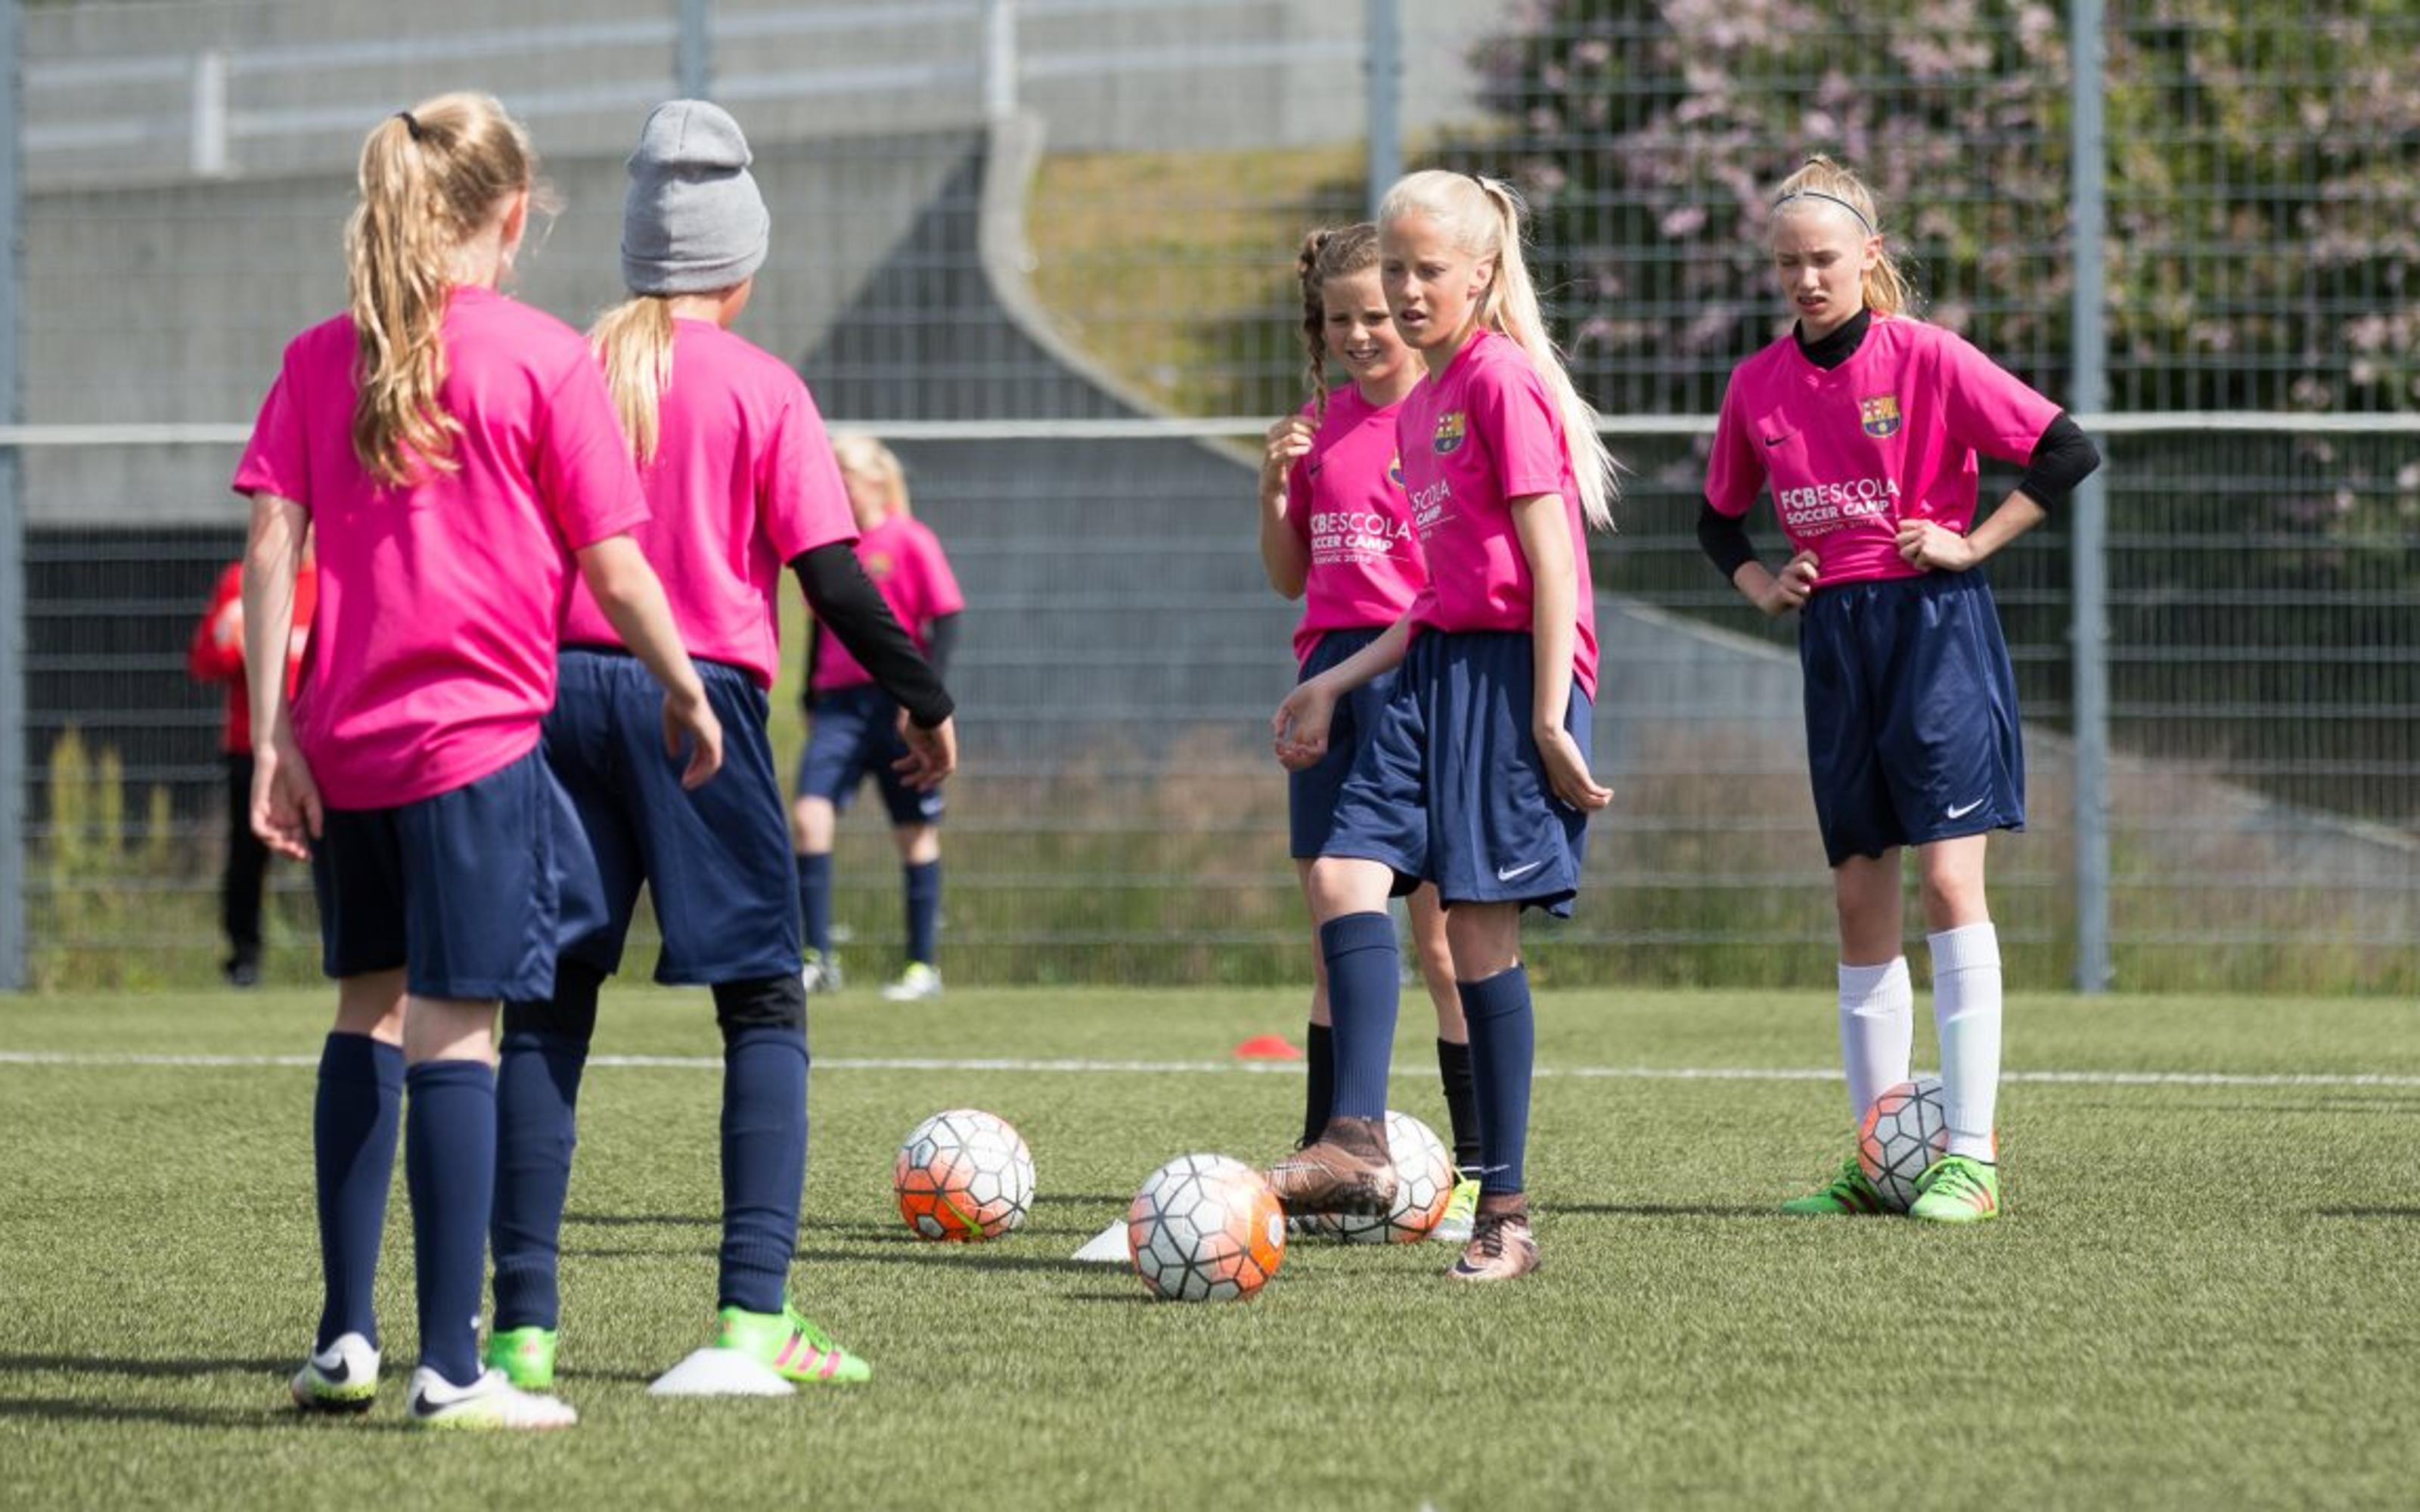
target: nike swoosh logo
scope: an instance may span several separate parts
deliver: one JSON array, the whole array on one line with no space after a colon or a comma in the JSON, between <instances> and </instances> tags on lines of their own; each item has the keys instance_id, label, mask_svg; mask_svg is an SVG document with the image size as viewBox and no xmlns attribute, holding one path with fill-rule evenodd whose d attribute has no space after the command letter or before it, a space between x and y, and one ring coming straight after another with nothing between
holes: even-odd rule
<instances>
[{"instance_id":1,"label":"nike swoosh logo","mask_svg":"<svg viewBox=\"0 0 2420 1512\"><path fill-rule=\"evenodd\" d=\"M1495 874L1499 882L1510 882L1542 867L1546 863L1543 860L1538 860L1519 866L1508 869L1499 867Z\"/></svg>"},{"instance_id":2,"label":"nike swoosh logo","mask_svg":"<svg viewBox=\"0 0 2420 1512\"><path fill-rule=\"evenodd\" d=\"M1787 441L1795 433L1784 433L1784 435L1761 438L1763 444L1769 447L1777 446Z\"/></svg>"},{"instance_id":3,"label":"nike swoosh logo","mask_svg":"<svg viewBox=\"0 0 2420 1512\"><path fill-rule=\"evenodd\" d=\"M410 1410L412 1415L425 1417L436 1411L436 1404L431 1403L425 1395L416 1392L412 1395L410 1404Z\"/></svg>"},{"instance_id":4,"label":"nike swoosh logo","mask_svg":"<svg viewBox=\"0 0 2420 1512\"><path fill-rule=\"evenodd\" d=\"M1953 807L1946 810L1946 817L1953 821L1962 818L1980 807L1985 800L1978 799L1961 807Z\"/></svg>"},{"instance_id":5,"label":"nike swoosh logo","mask_svg":"<svg viewBox=\"0 0 2420 1512\"><path fill-rule=\"evenodd\" d=\"M351 1372L349 1359L340 1355L334 1365L317 1365L316 1368L324 1381L334 1384L345 1384L349 1381Z\"/></svg>"}]
</instances>

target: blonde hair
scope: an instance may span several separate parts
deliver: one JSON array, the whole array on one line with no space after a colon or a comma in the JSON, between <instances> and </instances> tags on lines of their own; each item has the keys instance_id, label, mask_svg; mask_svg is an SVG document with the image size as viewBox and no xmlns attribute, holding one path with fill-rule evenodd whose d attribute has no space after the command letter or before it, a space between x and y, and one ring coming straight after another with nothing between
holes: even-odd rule
<instances>
[{"instance_id":1,"label":"blonde hair","mask_svg":"<svg viewBox=\"0 0 2420 1512\"><path fill-rule=\"evenodd\" d=\"M1777 189L1773 208L1776 214L1794 201L1809 200L1845 209L1855 218L1868 237L1881 237L1883 228L1877 203L1868 187L1854 172L1821 153L1809 156ZM1875 265L1861 275L1861 296L1866 306L1879 315L1894 316L1908 312L1915 301L1912 285L1885 242Z\"/></svg>"},{"instance_id":2,"label":"blonde hair","mask_svg":"<svg viewBox=\"0 0 2420 1512\"><path fill-rule=\"evenodd\" d=\"M894 453L877 439L861 433L845 433L832 438L832 452L843 472L876 481L883 497L889 517L913 517L903 467Z\"/></svg>"},{"instance_id":3,"label":"blonde hair","mask_svg":"<svg viewBox=\"0 0 2420 1512\"><path fill-rule=\"evenodd\" d=\"M1461 251L1496 261L1496 273L1480 302L1478 324L1512 339L1528 357L1560 419L1584 518L1592 529L1611 528L1615 463L1598 429L1598 415L1578 392L1551 336L1522 249L1523 203L1512 186L1500 180L1442 170L1425 170L1406 176L1390 188L1382 202L1377 219L1382 227L1416 212L1434 219Z\"/></svg>"},{"instance_id":4,"label":"blonde hair","mask_svg":"<svg viewBox=\"0 0 2420 1512\"><path fill-rule=\"evenodd\" d=\"M659 445L660 400L671 383L675 330L669 295L636 294L602 314L588 330L587 340L600 362L614 408L632 456L642 466L653 461Z\"/></svg>"},{"instance_id":5,"label":"blonde hair","mask_svg":"<svg viewBox=\"0 0 2420 1512\"><path fill-rule=\"evenodd\" d=\"M368 132L358 166L359 201L345 229L349 313L359 340L351 440L356 457L377 480L390 485L409 482L420 466L453 471L452 446L461 424L442 409L438 396L446 370L441 328L451 289L451 258L511 194L535 188L536 158L526 132L491 96L449 92L389 117Z\"/></svg>"},{"instance_id":6,"label":"blonde hair","mask_svg":"<svg viewBox=\"0 0 2420 1512\"><path fill-rule=\"evenodd\" d=\"M1326 380L1327 356L1325 341L1325 286L1328 281L1376 267L1378 259L1376 225L1364 222L1342 227L1322 227L1307 234L1297 253L1297 271L1303 304L1301 333L1306 353L1305 377L1314 412L1324 414L1327 388Z\"/></svg>"}]
</instances>

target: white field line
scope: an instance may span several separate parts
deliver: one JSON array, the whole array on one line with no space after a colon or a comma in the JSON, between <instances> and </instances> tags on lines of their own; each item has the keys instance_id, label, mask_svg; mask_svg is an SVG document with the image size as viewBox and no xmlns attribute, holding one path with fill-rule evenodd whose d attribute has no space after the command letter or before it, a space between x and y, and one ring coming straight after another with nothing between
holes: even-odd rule
<instances>
[{"instance_id":1,"label":"white field line","mask_svg":"<svg viewBox=\"0 0 2420 1512\"><path fill-rule=\"evenodd\" d=\"M824 1057L812 1062L817 1072L988 1072L1013 1073L1141 1075L1286 1075L1299 1072L1298 1062L988 1057ZM2002 1072L2004 1083L2105 1087L2420 1088L2420 1075L2381 1073L2249 1073L2218 1072L2019 1070ZM107 1068L314 1068L317 1056L215 1055L0 1051L0 1066ZM1534 1074L1543 1079L1646 1081L1830 1082L1841 1074L1832 1068L1672 1068L1632 1066L1541 1066ZM617 1055L598 1055L588 1062L597 1067L720 1072L721 1057ZM1397 1066L1395 1077L1427 1078L1435 1072L1420 1066Z\"/></svg>"}]
</instances>

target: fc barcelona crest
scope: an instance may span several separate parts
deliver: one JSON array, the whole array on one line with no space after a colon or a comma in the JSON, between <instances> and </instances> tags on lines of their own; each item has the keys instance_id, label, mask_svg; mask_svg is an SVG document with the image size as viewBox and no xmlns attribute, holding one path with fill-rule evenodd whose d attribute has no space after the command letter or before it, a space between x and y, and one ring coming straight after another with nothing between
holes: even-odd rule
<instances>
[{"instance_id":1,"label":"fc barcelona crest","mask_svg":"<svg viewBox=\"0 0 2420 1512\"><path fill-rule=\"evenodd\" d=\"M1861 423L1864 433L1875 439L1885 439L1898 433L1901 424L1900 411L1895 395L1882 395L1860 399Z\"/></svg>"},{"instance_id":2,"label":"fc barcelona crest","mask_svg":"<svg viewBox=\"0 0 2420 1512\"><path fill-rule=\"evenodd\" d=\"M1438 455L1450 455L1460 447L1466 437L1466 419L1462 411L1450 411L1440 416L1434 436L1434 450Z\"/></svg>"},{"instance_id":3,"label":"fc barcelona crest","mask_svg":"<svg viewBox=\"0 0 2420 1512\"><path fill-rule=\"evenodd\" d=\"M1405 487L1400 455L1391 456L1387 473L1388 483L1399 491Z\"/></svg>"},{"instance_id":4,"label":"fc barcelona crest","mask_svg":"<svg viewBox=\"0 0 2420 1512\"><path fill-rule=\"evenodd\" d=\"M877 582L885 579L893 571L894 563L890 553L877 550L867 554L862 560L861 564L868 578Z\"/></svg>"}]
</instances>

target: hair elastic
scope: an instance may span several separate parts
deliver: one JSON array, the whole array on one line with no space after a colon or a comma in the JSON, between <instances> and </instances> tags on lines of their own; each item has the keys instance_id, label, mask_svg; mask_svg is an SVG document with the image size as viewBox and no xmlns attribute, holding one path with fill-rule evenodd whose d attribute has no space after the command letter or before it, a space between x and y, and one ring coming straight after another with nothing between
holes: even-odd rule
<instances>
[{"instance_id":1,"label":"hair elastic","mask_svg":"<svg viewBox=\"0 0 2420 1512\"><path fill-rule=\"evenodd\" d=\"M410 136L415 143L424 142L427 136L426 129L409 110L397 112L395 117L405 122Z\"/></svg>"},{"instance_id":2,"label":"hair elastic","mask_svg":"<svg viewBox=\"0 0 2420 1512\"><path fill-rule=\"evenodd\" d=\"M1875 235L1875 230L1863 212L1853 203L1838 195L1811 189L1801 189L1782 196L1774 203L1773 210L1776 212L1795 199L1812 198L1836 204L1848 210L1869 236Z\"/></svg>"}]
</instances>

